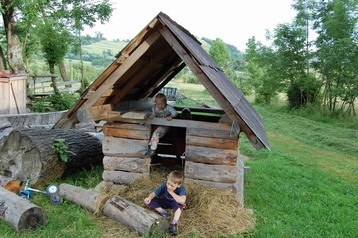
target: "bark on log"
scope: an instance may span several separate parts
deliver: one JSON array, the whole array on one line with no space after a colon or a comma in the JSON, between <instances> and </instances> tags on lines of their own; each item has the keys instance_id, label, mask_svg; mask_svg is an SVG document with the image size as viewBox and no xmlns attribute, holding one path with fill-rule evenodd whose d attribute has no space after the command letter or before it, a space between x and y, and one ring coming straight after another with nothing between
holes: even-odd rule
<instances>
[{"instance_id":1,"label":"bark on log","mask_svg":"<svg viewBox=\"0 0 358 238\"><path fill-rule=\"evenodd\" d=\"M0 174L6 176L22 180L36 177L40 175L45 176L50 180L65 176L81 169L87 169L97 165L102 164L103 155L101 142L95 137L83 131L77 130L70 130L66 131L59 129L43 129L36 128L32 129L24 129L14 130L8 135L0 152ZM56 139L65 139L64 143L72 153L68 153L68 161L64 163L52 148L53 143ZM33 184L36 184L37 180L33 180Z\"/></svg>"},{"instance_id":2,"label":"bark on log","mask_svg":"<svg viewBox=\"0 0 358 238\"><path fill-rule=\"evenodd\" d=\"M73 202L80 205L86 209L90 211L92 211L96 213L100 213L103 208L104 204L110 197L107 195L103 195L91 190L89 190L71 185L63 183L64 184L60 184L60 195L64 197L65 199Z\"/></svg>"},{"instance_id":3,"label":"bark on log","mask_svg":"<svg viewBox=\"0 0 358 238\"><path fill-rule=\"evenodd\" d=\"M133 203L124 199L119 196L115 196L110 198L106 195L100 194L94 191L81 188L67 184L60 184L60 195L64 197L65 199L76 203L88 210L98 213L103 212L103 214L133 229L142 235L147 235L155 229L160 232L166 232L168 228L168 221L159 215Z\"/></svg>"},{"instance_id":4,"label":"bark on log","mask_svg":"<svg viewBox=\"0 0 358 238\"><path fill-rule=\"evenodd\" d=\"M29 230L33 230L39 226L46 225L48 222L48 217L46 213L45 213L43 209L35 205L26 199L19 196L0 187L0 220L4 220L10 224L19 232L25 232Z\"/></svg>"},{"instance_id":5,"label":"bark on log","mask_svg":"<svg viewBox=\"0 0 358 238\"><path fill-rule=\"evenodd\" d=\"M104 181L109 181L120 184L128 184L137 179L143 177L148 177L149 175L149 170L148 173L139 173L120 171L109 171L105 170L102 174L102 177Z\"/></svg>"},{"instance_id":6,"label":"bark on log","mask_svg":"<svg viewBox=\"0 0 358 238\"><path fill-rule=\"evenodd\" d=\"M107 216L133 229L142 235L147 235L154 231L164 233L167 231L169 226L168 221L159 215L146 209L139 206L119 196L114 196L104 204L103 213Z\"/></svg>"}]
</instances>

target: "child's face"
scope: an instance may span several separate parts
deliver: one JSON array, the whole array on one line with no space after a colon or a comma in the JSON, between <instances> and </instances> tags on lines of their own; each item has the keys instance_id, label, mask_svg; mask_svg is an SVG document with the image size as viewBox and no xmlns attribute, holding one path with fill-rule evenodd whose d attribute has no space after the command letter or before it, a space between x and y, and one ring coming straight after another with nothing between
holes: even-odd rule
<instances>
[{"instance_id":1,"label":"child's face","mask_svg":"<svg viewBox=\"0 0 358 238\"><path fill-rule=\"evenodd\" d=\"M172 180L168 179L166 184L167 188L167 190L172 191L173 191L179 187L180 187L180 184L174 183Z\"/></svg>"},{"instance_id":2,"label":"child's face","mask_svg":"<svg viewBox=\"0 0 358 238\"><path fill-rule=\"evenodd\" d=\"M163 110L166 106L166 104L164 100L157 100L155 105L156 105L157 108L161 110Z\"/></svg>"}]
</instances>

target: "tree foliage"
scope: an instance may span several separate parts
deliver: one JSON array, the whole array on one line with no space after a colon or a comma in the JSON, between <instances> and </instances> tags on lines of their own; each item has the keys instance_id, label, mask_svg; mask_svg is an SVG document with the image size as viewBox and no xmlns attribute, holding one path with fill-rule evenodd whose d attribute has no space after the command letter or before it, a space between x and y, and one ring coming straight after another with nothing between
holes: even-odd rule
<instances>
[{"instance_id":1,"label":"tree foliage","mask_svg":"<svg viewBox=\"0 0 358 238\"><path fill-rule=\"evenodd\" d=\"M4 20L5 29L7 33L8 54L13 49L24 49L24 51L18 50L16 59L18 59L24 55L28 57L39 52L35 49L41 48L42 50L51 71L52 71L55 65L60 65L71 44L71 49L78 53L81 53L81 32L85 26L93 26L98 20L102 23L109 20L113 10L108 0L94 1L96 0L54 0L50 1L44 0L10 0L1 2L2 15ZM14 64L14 59L8 58L8 62L14 71L19 71L20 67ZM14 41L12 36L16 36L19 40L18 42Z\"/></svg>"},{"instance_id":2,"label":"tree foliage","mask_svg":"<svg viewBox=\"0 0 358 238\"><path fill-rule=\"evenodd\" d=\"M253 39L249 39L246 59L248 63L247 69L250 74L250 79L253 83L257 99L269 102L278 92L284 92L288 98L289 107L294 108L302 107L308 104L314 103L329 110L333 116L346 114L355 115L354 103L358 96L358 70L356 66L358 62L358 0L296 0L293 6L297 13L296 17L292 23L278 25L271 36L274 42L271 47L262 46ZM266 91L272 91L271 95Z\"/></svg>"}]
</instances>

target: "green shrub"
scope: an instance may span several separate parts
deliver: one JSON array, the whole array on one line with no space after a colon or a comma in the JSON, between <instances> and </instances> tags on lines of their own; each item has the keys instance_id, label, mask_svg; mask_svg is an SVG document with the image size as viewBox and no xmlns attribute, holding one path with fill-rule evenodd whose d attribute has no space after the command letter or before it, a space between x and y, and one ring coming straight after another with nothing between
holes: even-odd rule
<instances>
[{"instance_id":1,"label":"green shrub","mask_svg":"<svg viewBox=\"0 0 358 238\"><path fill-rule=\"evenodd\" d=\"M79 98L79 96L80 95L71 93L65 92L61 93L55 93L51 95L49 99L52 105L52 107L54 111L58 111L67 110L73 106Z\"/></svg>"}]
</instances>

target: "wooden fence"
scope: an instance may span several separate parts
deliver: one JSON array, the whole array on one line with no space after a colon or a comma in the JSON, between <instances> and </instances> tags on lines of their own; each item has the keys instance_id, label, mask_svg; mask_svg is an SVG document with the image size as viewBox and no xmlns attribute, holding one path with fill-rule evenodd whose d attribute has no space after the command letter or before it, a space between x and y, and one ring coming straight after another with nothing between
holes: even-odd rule
<instances>
[{"instance_id":1,"label":"wooden fence","mask_svg":"<svg viewBox=\"0 0 358 238\"><path fill-rule=\"evenodd\" d=\"M39 98L48 96L52 95L55 91L55 88L57 88L59 92L71 92L73 93L79 91L81 88L81 81L79 80L76 81L58 82L55 80L59 77L57 75L45 74L30 74L27 83L27 96L31 99Z\"/></svg>"}]
</instances>

